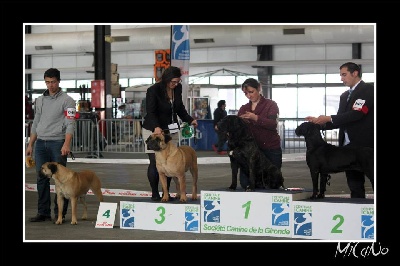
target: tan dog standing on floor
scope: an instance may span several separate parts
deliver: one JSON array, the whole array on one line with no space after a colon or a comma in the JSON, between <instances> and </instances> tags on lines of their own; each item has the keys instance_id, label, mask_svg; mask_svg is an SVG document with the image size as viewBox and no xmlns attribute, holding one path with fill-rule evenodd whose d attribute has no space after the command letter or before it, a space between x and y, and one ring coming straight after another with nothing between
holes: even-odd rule
<instances>
[{"instance_id":1,"label":"tan dog standing on floor","mask_svg":"<svg viewBox=\"0 0 400 266\"><path fill-rule=\"evenodd\" d=\"M197 200L197 184L198 174L197 155L195 151L192 147L185 145L178 147L171 141L171 135L153 134L145 141L149 150L155 150L156 164L162 186L163 192L162 202L167 202L169 198L169 192L167 186L167 176L173 178L176 184L177 196L180 200L180 202L187 202L186 191L186 183L185 172L190 171L193 179L192 186L192 200Z\"/></svg>"},{"instance_id":2,"label":"tan dog standing on floor","mask_svg":"<svg viewBox=\"0 0 400 266\"><path fill-rule=\"evenodd\" d=\"M43 177L53 178L55 182L55 189L57 194L58 212L58 219L54 224L62 224L62 213L64 201L64 197L70 199L72 208L72 217L71 224L76 225L77 223L77 202L79 198L84 207L82 219L87 220L87 206L85 197L90 188L95 195L96 195L100 202L103 202L103 197L101 189L101 184L100 180L94 172L87 170L79 172L75 172L56 162L47 162L42 165L39 175Z\"/></svg>"}]
</instances>

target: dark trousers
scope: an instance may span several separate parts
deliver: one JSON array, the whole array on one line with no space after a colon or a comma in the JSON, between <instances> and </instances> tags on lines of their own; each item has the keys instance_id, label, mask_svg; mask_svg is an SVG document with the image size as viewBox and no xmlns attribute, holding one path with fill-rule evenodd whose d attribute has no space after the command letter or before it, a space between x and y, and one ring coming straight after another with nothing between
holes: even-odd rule
<instances>
[{"instance_id":1,"label":"dark trousers","mask_svg":"<svg viewBox=\"0 0 400 266\"><path fill-rule=\"evenodd\" d=\"M362 172L354 170L349 170L351 171L345 171L348 186L350 190L350 194L351 198L364 198L366 197L365 190L365 174ZM374 182L372 179L371 182L372 186L374 186ZM351 142L350 144L347 145L351 145Z\"/></svg>"},{"instance_id":2,"label":"dark trousers","mask_svg":"<svg viewBox=\"0 0 400 266\"><path fill-rule=\"evenodd\" d=\"M273 164L278 168L281 169L282 163L282 149L280 148L278 149L269 149L261 150L265 155L271 162ZM245 189L248 185L249 181L248 182L249 177L241 170L240 171L240 181L241 187Z\"/></svg>"},{"instance_id":3,"label":"dark trousers","mask_svg":"<svg viewBox=\"0 0 400 266\"><path fill-rule=\"evenodd\" d=\"M154 197L159 194L158 185L159 187L159 175L156 167L156 163L155 154L153 153L148 153L148 158L149 156L150 163L148 167L147 175L151 188L152 193L152 197ZM167 186L168 190L169 190L172 177L167 177Z\"/></svg>"},{"instance_id":4,"label":"dark trousers","mask_svg":"<svg viewBox=\"0 0 400 266\"><path fill-rule=\"evenodd\" d=\"M43 163L48 162L57 162L65 166L67 162L67 156L61 156L61 149L64 143L64 140L55 140L47 141L38 139L35 143L35 156L34 156L36 167L37 175L38 205L38 214L46 216L51 216L51 207L50 184L50 178L45 177L43 178L39 176L39 172ZM69 200L64 198L64 203L62 212L65 217L68 208ZM54 201L54 214L58 215L57 193L55 194Z\"/></svg>"},{"instance_id":5,"label":"dark trousers","mask_svg":"<svg viewBox=\"0 0 400 266\"><path fill-rule=\"evenodd\" d=\"M350 171L345 171L346 176L348 185L351 193L350 194L351 198L364 198L366 197L365 192L365 176L363 172L361 172L352 170Z\"/></svg>"},{"instance_id":6,"label":"dark trousers","mask_svg":"<svg viewBox=\"0 0 400 266\"><path fill-rule=\"evenodd\" d=\"M217 152L221 152L227 140L227 137L225 133L221 133L218 131L216 131L218 139L216 144L215 145L217 148Z\"/></svg>"}]
</instances>

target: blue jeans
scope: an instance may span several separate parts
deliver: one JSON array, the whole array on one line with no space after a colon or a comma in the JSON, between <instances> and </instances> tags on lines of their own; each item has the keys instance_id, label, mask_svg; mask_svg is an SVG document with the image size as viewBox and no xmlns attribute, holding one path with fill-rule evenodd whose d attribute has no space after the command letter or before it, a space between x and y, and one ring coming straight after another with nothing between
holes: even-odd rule
<instances>
[{"instance_id":1,"label":"blue jeans","mask_svg":"<svg viewBox=\"0 0 400 266\"><path fill-rule=\"evenodd\" d=\"M37 139L35 145L35 157L36 170L39 174L42 165L46 162L57 162L65 166L67 162L67 156L61 156L61 149L64 143L64 140L54 140L48 141ZM51 216L51 209L50 182L50 178L41 178L38 174L37 176L38 203L38 214L46 216ZM67 212L69 200L64 198L63 215L64 217ZM55 215L58 215L57 195L55 195L54 202L55 203L54 210Z\"/></svg>"},{"instance_id":2,"label":"blue jeans","mask_svg":"<svg viewBox=\"0 0 400 266\"><path fill-rule=\"evenodd\" d=\"M281 169L282 163L282 149L280 148L278 149L269 149L261 150L268 159L279 169ZM241 170L240 171L240 183L241 187L245 189L248 185L249 181L247 180L249 179L247 175Z\"/></svg>"}]
</instances>

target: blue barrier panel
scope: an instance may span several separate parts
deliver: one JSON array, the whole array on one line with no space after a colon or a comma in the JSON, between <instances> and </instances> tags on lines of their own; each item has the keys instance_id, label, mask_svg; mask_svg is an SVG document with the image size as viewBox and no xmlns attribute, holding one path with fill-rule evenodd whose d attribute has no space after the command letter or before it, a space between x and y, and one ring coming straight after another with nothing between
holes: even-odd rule
<instances>
[{"instance_id":1,"label":"blue barrier panel","mask_svg":"<svg viewBox=\"0 0 400 266\"><path fill-rule=\"evenodd\" d=\"M193 142L195 141L191 141L191 146L196 150L212 150L212 144L218 143L217 142L218 138L216 133L214 129L213 120L211 119L199 119L198 121L197 119L198 125L198 126L196 130L196 143ZM227 144L225 144L223 150L227 150Z\"/></svg>"}]
</instances>

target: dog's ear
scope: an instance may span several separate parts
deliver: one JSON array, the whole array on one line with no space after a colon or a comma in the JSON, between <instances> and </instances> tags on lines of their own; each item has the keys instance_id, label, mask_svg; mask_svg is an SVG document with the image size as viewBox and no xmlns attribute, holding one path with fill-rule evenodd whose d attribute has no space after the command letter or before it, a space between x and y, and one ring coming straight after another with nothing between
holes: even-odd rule
<instances>
[{"instance_id":1,"label":"dog's ear","mask_svg":"<svg viewBox=\"0 0 400 266\"><path fill-rule=\"evenodd\" d=\"M48 166L49 170L53 173L51 174L55 174L57 172L58 168L56 163L49 163Z\"/></svg>"},{"instance_id":2,"label":"dog's ear","mask_svg":"<svg viewBox=\"0 0 400 266\"><path fill-rule=\"evenodd\" d=\"M167 143L172 140L172 138L169 134L165 134L167 135L164 135L164 142Z\"/></svg>"}]
</instances>

